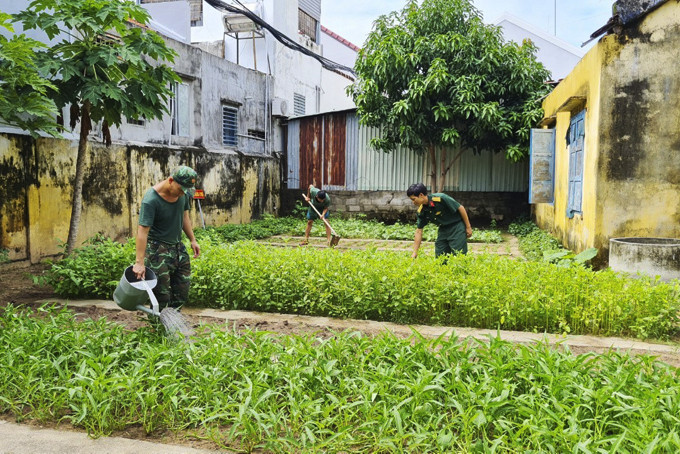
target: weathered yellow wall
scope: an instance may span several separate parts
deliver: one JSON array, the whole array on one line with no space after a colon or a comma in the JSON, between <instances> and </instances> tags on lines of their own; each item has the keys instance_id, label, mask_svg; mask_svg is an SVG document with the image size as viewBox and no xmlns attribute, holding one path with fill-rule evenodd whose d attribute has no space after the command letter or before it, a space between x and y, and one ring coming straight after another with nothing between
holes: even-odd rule
<instances>
[{"instance_id":1,"label":"weathered yellow wall","mask_svg":"<svg viewBox=\"0 0 680 454\"><path fill-rule=\"evenodd\" d=\"M10 249L10 258L21 259L27 258L27 252L26 248L28 232L26 220L27 213L26 194L27 177L29 173L23 155L33 155L32 141L24 137L15 137L11 138L0 135L0 150L4 150L0 155L0 175L2 179L0 186L0 231L0 248Z\"/></svg>"},{"instance_id":2,"label":"weathered yellow wall","mask_svg":"<svg viewBox=\"0 0 680 454\"><path fill-rule=\"evenodd\" d=\"M598 229L601 242L608 246L608 239L614 237L659 237L680 238L680 62L678 51L680 47L680 3L672 1L664 4L641 21L625 29L622 35L608 37L609 50L602 72L602 120L600 124L601 159L597 175L601 182L600 201L602 208L601 222Z\"/></svg>"},{"instance_id":3,"label":"weathered yellow wall","mask_svg":"<svg viewBox=\"0 0 680 454\"><path fill-rule=\"evenodd\" d=\"M539 226L552 232L568 248L577 251L593 246L600 249L599 259L606 262L610 237L680 237L680 95L680 75L677 50L680 46L680 2L667 2L638 22L625 27L623 33L605 36L591 49L577 66L544 101L545 116L555 115L558 108L572 96L586 96L586 134L585 138L582 215L576 214L572 220L567 217L569 159L565 138L571 113L557 113L556 129L555 205L537 204L533 209Z\"/></svg>"},{"instance_id":4,"label":"weathered yellow wall","mask_svg":"<svg viewBox=\"0 0 680 454\"><path fill-rule=\"evenodd\" d=\"M206 225L249 222L265 213L274 213L279 205L279 163L275 158L250 157L237 154L212 153L202 149L196 149L125 145L121 144L108 147L90 142L83 193L83 209L78 236L78 244L98 233L120 240L132 236L136 230L140 201L149 187L169 176L174 168L184 164L194 167L200 176L196 186L205 190L206 199L201 203ZM62 252L58 244L66 241L69 228L77 143L68 140L42 139L35 141L29 137L16 135L0 135L0 170L6 183L0 190L0 248L9 249L11 260L29 259L35 263L45 257ZM202 225L196 201L190 215L196 228Z\"/></svg>"},{"instance_id":5,"label":"weathered yellow wall","mask_svg":"<svg viewBox=\"0 0 680 454\"><path fill-rule=\"evenodd\" d=\"M599 103L601 52L601 42L588 52L569 75L564 79L544 101L543 106L546 117L556 116L555 131L555 181L554 204L536 204L534 208L537 223L540 227L549 231L571 250L579 251L594 246L597 214L597 183L595 170L597 166L599 143L598 139ZM586 111L585 120L584 165L583 184L582 214L576 213L572 219L567 216L569 170L569 156L566 140L566 136L572 116L580 112L584 107ZM573 97L586 97L586 103L565 112L562 107Z\"/></svg>"}]
</instances>

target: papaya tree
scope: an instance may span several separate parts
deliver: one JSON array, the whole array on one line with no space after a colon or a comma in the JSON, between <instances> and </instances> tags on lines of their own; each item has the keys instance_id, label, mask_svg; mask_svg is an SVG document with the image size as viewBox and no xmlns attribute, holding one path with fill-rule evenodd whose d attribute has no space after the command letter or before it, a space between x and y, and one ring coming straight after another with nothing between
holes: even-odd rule
<instances>
[{"instance_id":1,"label":"papaya tree","mask_svg":"<svg viewBox=\"0 0 680 454\"><path fill-rule=\"evenodd\" d=\"M54 85L41 75L36 59L35 49L47 47L42 43L29 38L24 34L15 34L10 15L0 11L0 26L11 34L9 38L0 34L0 119L10 125L29 131L33 136L37 136L38 131L43 131L53 136L59 136L59 127L56 121L57 109L53 100L48 93L54 89Z\"/></svg>"},{"instance_id":2,"label":"papaya tree","mask_svg":"<svg viewBox=\"0 0 680 454\"><path fill-rule=\"evenodd\" d=\"M542 118L541 99L550 89L546 83L551 74L535 58L536 48L529 40L520 44L505 41L499 27L484 24L480 13L469 0L409 0L403 9L378 18L356 60L355 69L357 80L347 89L356 104L360 121L363 125L381 128L382 134L371 141L372 148L391 153L400 145L429 155L431 191L442 190L446 173L466 150L504 152L507 159L518 161L528 154L529 130Z\"/></svg>"},{"instance_id":3,"label":"papaya tree","mask_svg":"<svg viewBox=\"0 0 680 454\"><path fill-rule=\"evenodd\" d=\"M67 255L75 246L82 208L82 192L89 135L93 124L101 121L104 139L108 146L111 142L109 127L113 125L120 126L123 118L140 119L161 118L168 110L168 101L172 95L171 84L181 80L167 63L172 63L176 54L161 37L146 26L150 18L146 10L129 0L32 0L26 9L14 16L23 23L24 29L41 29L56 43L39 53L42 68L56 88L53 99L59 109L70 107L71 129L80 126L70 225L66 248Z\"/></svg>"}]
</instances>

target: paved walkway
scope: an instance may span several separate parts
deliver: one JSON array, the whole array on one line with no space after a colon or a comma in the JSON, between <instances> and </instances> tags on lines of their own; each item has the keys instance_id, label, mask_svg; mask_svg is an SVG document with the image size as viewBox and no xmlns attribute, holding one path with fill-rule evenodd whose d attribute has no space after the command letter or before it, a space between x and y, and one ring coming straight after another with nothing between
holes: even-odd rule
<instances>
[{"instance_id":1,"label":"paved walkway","mask_svg":"<svg viewBox=\"0 0 680 454\"><path fill-rule=\"evenodd\" d=\"M0 420L0 453L5 454L137 454L214 454L221 451L214 451L195 449L185 446L171 445L117 437L103 437L96 439L92 439L84 432L49 429L21 424L17 424Z\"/></svg>"},{"instance_id":2,"label":"paved walkway","mask_svg":"<svg viewBox=\"0 0 680 454\"><path fill-rule=\"evenodd\" d=\"M350 329L372 332L384 330L389 331L401 336L409 336L412 327L425 337L433 338L454 333L462 338L473 338L483 340L498 335L505 340L517 343L528 344L545 340L552 345L558 344L575 348L579 352L587 350L602 351L611 349L639 354L650 354L673 360L680 361L680 346L643 342L634 339L580 335L561 335L512 331L421 325L403 325L387 322L297 315L228 310L186 308L182 311L188 315L211 317L228 321L251 320L260 320L270 322L296 322L322 329L328 328L339 331ZM113 301L101 300L84 300L72 301L49 299L72 307L81 307L94 306L109 310L122 310Z\"/></svg>"}]
</instances>

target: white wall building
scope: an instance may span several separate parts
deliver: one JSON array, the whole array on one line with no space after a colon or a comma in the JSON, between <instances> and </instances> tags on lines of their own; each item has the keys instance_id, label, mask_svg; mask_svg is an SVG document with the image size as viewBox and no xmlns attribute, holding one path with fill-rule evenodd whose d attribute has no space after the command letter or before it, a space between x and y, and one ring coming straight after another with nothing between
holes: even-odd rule
<instances>
[{"instance_id":1,"label":"white wall building","mask_svg":"<svg viewBox=\"0 0 680 454\"><path fill-rule=\"evenodd\" d=\"M558 80L564 78L574 67L578 63L585 53L582 49L576 47L526 22L521 19L506 12L494 21L493 24L502 28L503 34L506 40L513 41L520 43L526 39L530 39L538 48L537 55L537 59L551 72L553 80Z\"/></svg>"},{"instance_id":2,"label":"white wall building","mask_svg":"<svg viewBox=\"0 0 680 454\"><path fill-rule=\"evenodd\" d=\"M202 25L192 27L192 41L206 49L240 65L260 71L273 76L270 96L272 100L272 114L282 116L296 116L343 109L354 107L353 102L344 90L353 80L348 74L323 68L320 62L309 56L283 45L268 31L263 29L236 33L224 25L225 20L237 27L242 20L236 15L217 10L204 2ZM274 28L313 53L349 67L353 66L358 48L320 25L321 0L260 0L243 4Z\"/></svg>"}]
</instances>

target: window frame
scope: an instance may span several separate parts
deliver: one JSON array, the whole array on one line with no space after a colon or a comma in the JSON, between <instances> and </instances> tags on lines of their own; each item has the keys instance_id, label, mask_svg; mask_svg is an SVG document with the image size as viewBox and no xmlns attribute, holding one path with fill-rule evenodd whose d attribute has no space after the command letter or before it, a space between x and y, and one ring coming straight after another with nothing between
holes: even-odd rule
<instances>
[{"instance_id":1,"label":"window frame","mask_svg":"<svg viewBox=\"0 0 680 454\"><path fill-rule=\"evenodd\" d=\"M172 82L171 87L173 95L170 99L171 133L172 136L179 137L190 137L191 133L190 108L190 95L191 97L190 83L184 80L180 82Z\"/></svg>"},{"instance_id":2,"label":"window frame","mask_svg":"<svg viewBox=\"0 0 680 454\"><path fill-rule=\"evenodd\" d=\"M571 117L568 133L569 142L567 147L569 159L567 214L568 218L573 218L575 214L582 214L583 188L584 161L585 159L585 120L586 110L584 109Z\"/></svg>"},{"instance_id":3,"label":"window frame","mask_svg":"<svg viewBox=\"0 0 680 454\"><path fill-rule=\"evenodd\" d=\"M222 104L222 145L236 148L238 145L238 107L228 104ZM225 124L228 119L225 119L226 113L233 113L233 119L229 124ZM227 132L232 132L232 134L227 134ZM226 129L228 125L230 129Z\"/></svg>"}]
</instances>

